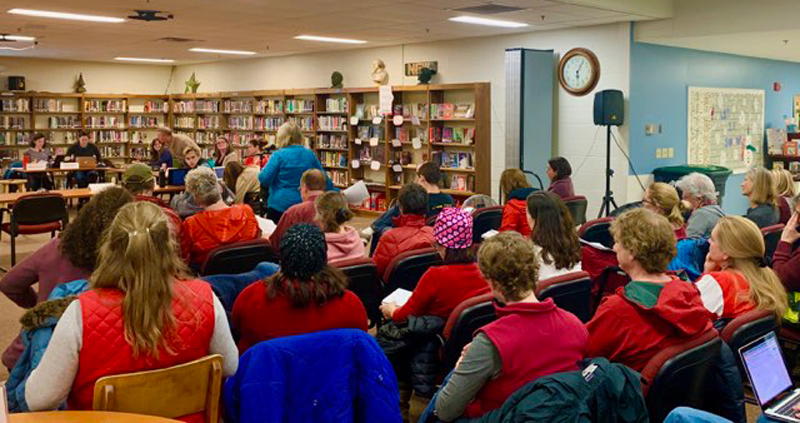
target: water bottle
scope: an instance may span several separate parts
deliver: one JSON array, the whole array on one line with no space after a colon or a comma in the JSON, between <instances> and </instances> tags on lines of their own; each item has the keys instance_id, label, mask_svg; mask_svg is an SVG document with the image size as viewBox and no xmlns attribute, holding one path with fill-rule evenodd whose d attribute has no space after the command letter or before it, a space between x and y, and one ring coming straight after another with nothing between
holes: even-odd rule
<instances>
[{"instance_id":1,"label":"water bottle","mask_svg":"<svg viewBox=\"0 0 800 423\"><path fill-rule=\"evenodd\" d=\"M162 188L166 186L166 173L165 171L162 167L160 170L159 168L158 183L159 187L163 187Z\"/></svg>"}]
</instances>

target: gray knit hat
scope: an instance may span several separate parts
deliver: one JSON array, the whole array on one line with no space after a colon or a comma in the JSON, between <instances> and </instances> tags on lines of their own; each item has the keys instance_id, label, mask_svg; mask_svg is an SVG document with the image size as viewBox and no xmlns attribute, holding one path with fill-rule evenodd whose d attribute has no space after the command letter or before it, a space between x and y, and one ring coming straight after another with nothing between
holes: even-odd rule
<instances>
[{"instance_id":1,"label":"gray knit hat","mask_svg":"<svg viewBox=\"0 0 800 423\"><path fill-rule=\"evenodd\" d=\"M281 271L284 275L292 279L307 280L324 268L327 263L327 246L325 238L322 232L317 226L309 224L298 224L289 228L282 237L280 243L280 254Z\"/></svg>"}]
</instances>

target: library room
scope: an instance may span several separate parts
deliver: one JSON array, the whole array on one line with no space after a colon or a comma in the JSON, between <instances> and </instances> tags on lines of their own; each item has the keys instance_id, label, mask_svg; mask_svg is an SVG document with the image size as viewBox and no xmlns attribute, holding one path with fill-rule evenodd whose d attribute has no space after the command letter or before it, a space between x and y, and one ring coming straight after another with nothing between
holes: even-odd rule
<instances>
[{"instance_id":1,"label":"library room","mask_svg":"<svg viewBox=\"0 0 800 423\"><path fill-rule=\"evenodd\" d=\"M365 423L510 422L800 423L800 160L800 37L791 0L498 0L376 1L4 0L0 14L0 423L143 422L342 422Z\"/></svg>"}]
</instances>

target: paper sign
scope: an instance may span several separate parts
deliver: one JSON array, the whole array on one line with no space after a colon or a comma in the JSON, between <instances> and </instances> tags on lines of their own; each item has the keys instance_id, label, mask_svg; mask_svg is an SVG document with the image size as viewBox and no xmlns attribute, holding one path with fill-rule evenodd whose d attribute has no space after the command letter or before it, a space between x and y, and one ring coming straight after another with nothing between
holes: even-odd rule
<instances>
[{"instance_id":1,"label":"paper sign","mask_svg":"<svg viewBox=\"0 0 800 423\"><path fill-rule=\"evenodd\" d=\"M421 147L421 140L417 137L416 137L412 139L412 145L414 149L420 149Z\"/></svg>"},{"instance_id":2,"label":"paper sign","mask_svg":"<svg viewBox=\"0 0 800 423\"><path fill-rule=\"evenodd\" d=\"M379 161L373 160L371 163L370 167L371 169L376 171L380 169L381 165L381 164Z\"/></svg>"},{"instance_id":3,"label":"paper sign","mask_svg":"<svg viewBox=\"0 0 800 423\"><path fill-rule=\"evenodd\" d=\"M354 142L356 145L360 145L362 144L362 140L360 138L356 138L354 141Z\"/></svg>"},{"instance_id":4,"label":"paper sign","mask_svg":"<svg viewBox=\"0 0 800 423\"><path fill-rule=\"evenodd\" d=\"M350 125L357 125L359 122L359 117L355 116L352 116L350 119Z\"/></svg>"},{"instance_id":5,"label":"paper sign","mask_svg":"<svg viewBox=\"0 0 800 423\"><path fill-rule=\"evenodd\" d=\"M392 87L388 85L383 85L379 87L379 113L382 115L390 115L392 112L392 104L394 97L392 91Z\"/></svg>"},{"instance_id":6,"label":"paper sign","mask_svg":"<svg viewBox=\"0 0 800 423\"><path fill-rule=\"evenodd\" d=\"M394 164L392 167L393 171L398 173L403 171L402 165L398 164Z\"/></svg>"},{"instance_id":7,"label":"paper sign","mask_svg":"<svg viewBox=\"0 0 800 423\"><path fill-rule=\"evenodd\" d=\"M378 144L379 141L377 137L373 137L369 139L370 146L374 147L379 145Z\"/></svg>"},{"instance_id":8,"label":"paper sign","mask_svg":"<svg viewBox=\"0 0 800 423\"><path fill-rule=\"evenodd\" d=\"M351 161L351 167L354 169L358 169L360 166L360 161L356 159Z\"/></svg>"},{"instance_id":9,"label":"paper sign","mask_svg":"<svg viewBox=\"0 0 800 423\"><path fill-rule=\"evenodd\" d=\"M416 126L420 126L420 122L419 117L416 116L412 116L411 119L412 125Z\"/></svg>"},{"instance_id":10,"label":"paper sign","mask_svg":"<svg viewBox=\"0 0 800 423\"><path fill-rule=\"evenodd\" d=\"M382 118L380 117L374 117L372 120L372 124L377 125L381 124Z\"/></svg>"},{"instance_id":11,"label":"paper sign","mask_svg":"<svg viewBox=\"0 0 800 423\"><path fill-rule=\"evenodd\" d=\"M404 120L402 115L396 115L393 117L393 121L394 125L398 126L403 124Z\"/></svg>"},{"instance_id":12,"label":"paper sign","mask_svg":"<svg viewBox=\"0 0 800 423\"><path fill-rule=\"evenodd\" d=\"M32 163L28 163L25 167L25 169L30 171L39 170L46 170L47 166L47 162L42 161L40 162Z\"/></svg>"},{"instance_id":13,"label":"paper sign","mask_svg":"<svg viewBox=\"0 0 800 423\"><path fill-rule=\"evenodd\" d=\"M392 142L392 146L395 147L401 147L402 145L401 141L398 139L393 139Z\"/></svg>"},{"instance_id":14,"label":"paper sign","mask_svg":"<svg viewBox=\"0 0 800 423\"><path fill-rule=\"evenodd\" d=\"M60 164L60 169L65 169L69 170L74 169L79 169L79 163L75 162L63 162L61 163Z\"/></svg>"},{"instance_id":15,"label":"paper sign","mask_svg":"<svg viewBox=\"0 0 800 423\"><path fill-rule=\"evenodd\" d=\"M360 180L348 188L341 192L345 197L349 204L357 205L363 203L370 196L366 185L363 180Z\"/></svg>"}]
</instances>

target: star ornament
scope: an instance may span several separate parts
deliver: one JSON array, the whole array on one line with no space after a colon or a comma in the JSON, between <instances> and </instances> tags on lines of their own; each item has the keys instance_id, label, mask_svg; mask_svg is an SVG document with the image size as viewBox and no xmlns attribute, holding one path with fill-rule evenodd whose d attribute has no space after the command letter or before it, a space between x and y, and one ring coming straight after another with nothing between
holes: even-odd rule
<instances>
[{"instance_id":1,"label":"star ornament","mask_svg":"<svg viewBox=\"0 0 800 423\"><path fill-rule=\"evenodd\" d=\"M185 93L196 93L201 83L197 80L194 72L193 72L190 78L190 79L185 82Z\"/></svg>"}]
</instances>

